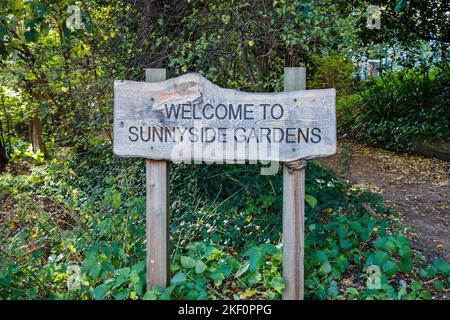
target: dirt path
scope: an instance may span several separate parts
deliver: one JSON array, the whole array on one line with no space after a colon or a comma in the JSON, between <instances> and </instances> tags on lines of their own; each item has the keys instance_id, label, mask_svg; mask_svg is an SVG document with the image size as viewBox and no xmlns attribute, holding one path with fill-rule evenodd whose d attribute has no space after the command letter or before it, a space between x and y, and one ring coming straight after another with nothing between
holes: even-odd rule
<instances>
[{"instance_id":1,"label":"dirt path","mask_svg":"<svg viewBox=\"0 0 450 320\"><path fill-rule=\"evenodd\" d=\"M409 233L413 236L413 246L429 258L440 257L450 262L450 235L449 231L450 209L450 162L413 155L407 155L350 143L346 143L347 147L339 146L337 156L325 159L320 159L320 163L342 175L352 183L379 193L383 195L387 204L401 213L405 221L406 225L410 225L412 229Z\"/></svg>"}]
</instances>

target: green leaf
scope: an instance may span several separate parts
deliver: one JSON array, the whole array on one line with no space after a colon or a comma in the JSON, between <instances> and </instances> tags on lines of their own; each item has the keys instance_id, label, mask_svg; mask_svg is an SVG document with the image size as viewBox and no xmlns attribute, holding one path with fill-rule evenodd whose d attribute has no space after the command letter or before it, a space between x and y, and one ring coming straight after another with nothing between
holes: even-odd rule
<instances>
[{"instance_id":1,"label":"green leaf","mask_svg":"<svg viewBox=\"0 0 450 320\"><path fill-rule=\"evenodd\" d=\"M355 296L359 297L359 293L357 289L353 287L350 287L346 288L346 291Z\"/></svg>"},{"instance_id":2,"label":"green leaf","mask_svg":"<svg viewBox=\"0 0 450 320\"><path fill-rule=\"evenodd\" d=\"M131 269L129 267L125 267L125 268L120 269L116 271L116 274L123 277L128 277L128 276L130 273Z\"/></svg>"},{"instance_id":3,"label":"green leaf","mask_svg":"<svg viewBox=\"0 0 450 320\"><path fill-rule=\"evenodd\" d=\"M374 255L373 263L381 267L389 258L389 257L388 253L378 250L377 250Z\"/></svg>"},{"instance_id":4,"label":"green leaf","mask_svg":"<svg viewBox=\"0 0 450 320\"><path fill-rule=\"evenodd\" d=\"M123 290L122 290L115 294L114 298L117 300L121 300L125 299L129 297L130 291L127 289Z\"/></svg>"},{"instance_id":5,"label":"green leaf","mask_svg":"<svg viewBox=\"0 0 450 320\"><path fill-rule=\"evenodd\" d=\"M233 267L231 264L225 262L221 262L223 263L220 263L220 269L226 278L227 277L232 273Z\"/></svg>"},{"instance_id":6,"label":"green leaf","mask_svg":"<svg viewBox=\"0 0 450 320\"><path fill-rule=\"evenodd\" d=\"M315 208L318 202L316 198L310 195L305 195L305 200L311 208Z\"/></svg>"},{"instance_id":7,"label":"green leaf","mask_svg":"<svg viewBox=\"0 0 450 320\"><path fill-rule=\"evenodd\" d=\"M265 254L272 255L276 254L279 250L277 247L272 244L266 243L261 245L260 244L260 248Z\"/></svg>"},{"instance_id":8,"label":"green leaf","mask_svg":"<svg viewBox=\"0 0 450 320\"><path fill-rule=\"evenodd\" d=\"M390 260L387 260L382 266L383 271L385 272L387 276L391 276L395 274L398 270L398 264Z\"/></svg>"},{"instance_id":9,"label":"green leaf","mask_svg":"<svg viewBox=\"0 0 450 320\"><path fill-rule=\"evenodd\" d=\"M180 272L176 274L175 274L173 278L171 280L171 284L175 286L184 283L186 281L186 277L185 273L181 272Z\"/></svg>"},{"instance_id":10,"label":"green leaf","mask_svg":"<svg viewBox=\"0 0 450 320\"><path fill-rule=\"evenodd\" d=\"M401 246L399 249L399 255L403 258L409 260L411 260L412 256L412 250L409 245L405 245L407 246Z\"/></svg>"},{"instance_id":11,"label":"green leaf","mask_svg":"<svg viewBox=\"0 0 450 320\"><path fill-rule=\"evenodd\" d=\"M88 273L92 278L94 280L98 280L99 277L101 272L101 265L99 263L95 262L94 263L89 270L89 273Z\"/></svg>"},{"instance_id":12,"label":"green leaf","mask_svg":"<svg viewBox=\"0 0 450 320\"><path fill-rule=\"evenodd\" d=\"M2 42L4 38L6 27L3 23L1 26L0 24L0 42Z\"/></svg>"},{"instance_id":13,"label":"green leaf","mask_svg":"<svg viewBox=\"0 0 450 320\"><path fill-rule=\"evenodd\" d=\"M417 290L421 289L422 287L422 283L418 281L412 281L410 286L411 286L412 289L416 291Z\"/></svg>"},{"instance_id":14,"label":"green leaf","mask_svg":"<svg viewBox=\"0 0 450 320\"><path fill-rule=\"evenodd\" d=\"M324 263L324 262L328 261L328 258L325 252L323 251L317 251L315 255L315 257L320 263Z\"/></svg>"},{"instance_id":15,"label":"green leaf","mask_svg":"<svg viewBox=\"0 0 450 320\"><path fill-rule=\"evenodd\" d=\"M195 265L195 271L197 274L201 274L202 273L207 269L207 265L201 261L199 260L198 260Z\"/></svg>"},{"instance_id":16,"label":"green leaf","mask_svg":"<svg viewBox=\"0 0 450 320\"><path fill-rule=\"evenodd\" d=\"M215 269L211 271L210 275L213 280L214 280L214 284L217 286L219 286L222 282L224 278L224 277L223 273L219 270L217 269Z\"/></svg>"},{"instance_id":17,"label":"green leaf","mask_svg":"<svg viewBox=\"0 0 450 320\"><path fill-rule=\"evenodd\" d=\"M327 290L327 294L332 297L336 297L339 293L339 288L335 280L331 281L330 285Z\"/></svg>"},{"instance_id":18,"label":"green leaf","mask_svg":"<svg viewBox=\"0 0 450 320\"><path fill-rule=\"evenodd\" d=\"M281 277L276 277L272 279L272 285L271 285L273 289L277 291L277 292L281 294L284 292L285 288L285 282L283 278Z\"/></svg>"},{"instance_id":19,"label":"green leaf","mask_svg":"<svg viewBox=\"0 0 450 320\"><path fill-rule=\"evenodd\" d=\"M94 299L99 300L101 300L106 296L107 290L106 284L104 284L97 286L93 291L93 295Z\"/></svg>"},{"instance_id":20,"label":"green leaf","mask_svg":"<svg viewBox=\"0 0 450 320\"><path fill-rule=\"evenodd\" d=\"M254 249L250 251L250 271L252 271L253 272L258 270L261 266L264 260L264 255L262 251L257 248L252 248Z\"/></svg>"},{"instance_id":21,"label":"green leaf","mask_svg":"<svg viewBox=\"0 0 450 320\"><path fill-rule=\"evenodd\" d=\"M24 32L25 41L28 42L37 42L39 37L39 33L38 32L34 30L32 30Z\"/></svg>"},{"instance_id":22,"label":"green leaf","mask_svg":"<svg viewBox=\"0 0 450 320\"><path fill-rule=\"evenodd\" d=\"M145 300L157 300L157 296L156 292L152 291L147 291L143 297L142 299Z\"/></svg>"},{"instance_id":23,"label":"green leaf","mask_svg":"<svg viewBox=\"0 0 450 320\"><path fill-rule=\"evenodd\" d=\"M173 284L172 286L170 286L164 290L163 294L160 296L160 300L169 300L171 299L171 295L175 287Z\"/></svg>"},{"instance_id":24,"label":"green leaf","mask_svg":"<svg viewBox=\"0 0 450 320\"><path fill-rule=\"evenodd\" d=\"M425 291L421 291L419 295L420 298L430 300L432 299L432 297L430 293Z\"/></svg>"},{"instance_id":25,"label":"green leaf","mask_svg":"<svg viewBox=\"0 0 450 320\"><path fill-rule=\"evenodd\" d=\"M251 272L246 278L246 279L249 283L250 284L254 284L258 282L262 279L261 273L257 272Z\"/></svg>"},{"instance_id":26,"label":"green leaf","mask_svg":"<svg viewBox=\"0 0 450 320\"><path fill-rule=\"evenodd\" d=\"M348 249L352 247L352 245L348 240L344 239L342 240L340 240L340 247L343 249Z\"/></svg>"},{"instance_id":27,"label":"green leaf","mask_svg":"<svg viewBox=\"0 0 450 320\"><path fill-rule=\"evenodd\" d=\"M396 13L398 13L405 8L406 4L407 4L407 0L398 0L394 10L395 10Z\"/></svg>"},{"instance_id":28,"label":"green leaf","mask_svg":"<svg viewBox=\"0 0 450 320\"><path fill-rule=\"evenodd\" d=\"M449 264L443 260L439 258L435 260L433 264L438 272L445 273L449 272L450 270Z\"/></svg>"},{"instance_id":29,"label":"green leaf","mask_svg":"<svg viewBox=\"0 0 450 320\"><path fill-rule=\"evenodd\" d=\"M394 250L396 247L395 242L391 240L388 240L383 244L382 249L384 249L386 251L390 252Z\"/></svg>"},{"instance_id":30,"label":"green leaf","mask_svg":"<svg viewBox=\"0 0 450 320\"><path fill-rule=\"evenodd\" d=\"M250 265L251 264L247 263L243 266L236 272L235 277L238 278L242 276L242 275L248 271Z\"/></svg>"},{"instance_id":31,"label":"green leaf","mask_svg":"<svg viewBox=\"0 0 450 320\"><path fill-rule=\"evenodd\" d=\"M413 264L412 266L412 261L410 258L409 260L405 259L405 260L400 262L399 265L400 270L406 273L410 273L412 270Z\"/></svg>"},{"instance_id":32,"label":"green leaf","mask_svg":"<svg viewBox=\"0 0 450 320\"><path fill-rule=\"evenodd\" d=\"M330 273L331 271L331 266L329 262L327 260L326 262L322 264L319 270L321 272L325 274Z\"/></svg>"},{"instance_id":33,"label":"green leaf","mask_svg":"<svg viewBox=\"0 0 450 320\"><path fill-rule=\"evenodd\" d=\"M438 280L434 282L434 287L437 289L435 290L442 291L443 291L445 287L443 282L440 280Z\"/></svg>"},{"instance_id":34,"label":"green leaf","mask_svg":"<svg viewBox=\"0 0 450 320\"><path fill-rule=\"evenodd\" d=\"M113 193L113 204L115 208L119 208L122 202L121 198L121 194L117 191Z\"/></svg>"},{"instance_id":35,"label":"green leaf","mask_svg":"<svg viewBox=\"0 0 450 320\"><path fill-rule=\"evenodd\" d=\"M181 262L182 267L192 269L190 268L194 268L196 265L196 261L190 257L186 256L181 256L180 260Z\"/></svg>"}]
</instances>

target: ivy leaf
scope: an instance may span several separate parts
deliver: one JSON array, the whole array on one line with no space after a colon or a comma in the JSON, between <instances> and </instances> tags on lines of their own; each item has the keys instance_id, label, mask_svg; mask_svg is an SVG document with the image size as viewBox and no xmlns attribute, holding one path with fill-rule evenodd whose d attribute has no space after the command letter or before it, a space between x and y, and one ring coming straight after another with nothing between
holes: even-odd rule
<instances>
[{"instance_id":1,"label":"ivy leaf","mask_svg":"<svg viewBox=\"0 0 450 320\"><path fill-rule=\"evenodd\" d=\"M340 240L340 247L343 249L348 249L352 247L352 245L348 240L344 239L342 240Z\"/></svg>"},{"instance_id":2,"label":"ivy leaf","mask_svg":"<svg viewBox=\"0 0 450 320\"><path fill-rule=\"evenodd\" d=\"M385 272L387 276L391 276L395 274L398 270L398 268L399 268L397 263L390 260L387 260L382 266L383 271Z\"/></svg>"},{"instance_id":3,"label":"ivy leaf","mask_svg":"<svg viewBox=\"0 0 450 320\"><path fill-rule=\"evenodd\" d=\"M446 273L450 271L450 268L448 263L441 259L437 259L434 261L434 265L437 271L442 273Z\"/></svg>"},{"instance_id":4,"label":"ivy leaf","mask_svg":"<svg viewBox=\"0 0 450 320\"><path fill-rule=\"evenodd\" d=\"M196 262L195 267L195 271L197 274L201 274L202 273L207 269L207 265L201 261L200 260Z\"/></svg>"},{"instance_id":5,"label":"ivy leaf","mask_svg":"<svg viewBox=\"0 0 450 320\"><path fill-rule=\"evenodd\" d=\"M1 26L0 24L0 42L2 42L4 38L6 27L6 26L2 24Z\"/></svg>"},{"instance_id":6,"label":"ivy leaf","mask_svg":"<svg viewBox=\"0 0 450 320\"><path fill-rule=\"evenodd\" d=\"M395 10L396 13L398 13L402 10L403 10L407 3L407 0L398 0L394 10Z\"/></svg>"},{"instance_id":7,"label":"ivy leaf","mask_svg":"<svg viewBox=\"0 0 450 320\"><path fill-rule=\"evenodd\" d=\"M164 290L163 294L160 296L160 300L169 300L171 299L171 295L175 287L175 285L171 285L173 286L170 286Z\"/></svg>"},{"instance_id":8,"label":"ivy leaf","mask_svg":"<svg viewBox=\"0 0 450 320\"><path fill-rule=\"evenodd\" d=\"M222 272L220 270L216 269L212 271L211 272L211 277L214 281L214 284L217 286L219 286L222 282L224 278L224 276Z\"/></svg>"},{"instance_id":9,"label":"ivy leaf","mask_svg":"<svg viewBox=\"0 0 450 320\"><path fill-rule=\"evenodd\" d=\"M260 268L262 264L264 259L264 255L262 251L258 248L252 248L252 250L250 252L250 268L249 268L252 272L256 271Z\"/></svg>"},{"instance_id":10,"label":"ivy leaf","mask_svg":"<svg viewBox=\"0 0 450 320\"><path fill-rule=\"evenodd\" d=\"M107 285L103 284L98 286L93 290L93 295L94 299L98 300L102 300L106 296L107 290L106 286Z\"/></svg>"},{"instance_id":11,"label":"ivy leaf","mask_svg":"<svg viewBox=\"0 0 450 320\"><path fill-rule=\"evenodd\" d=\"M180 260L181 262L182 267L190 269L195 267L196 265L196 264L195 260L187 256L181 256Z\"/></svg>"},{"instance_id":12,"label":"ivy leaf","mask_svg":"<svg viewBox=\"0 0 450 320\"><path fill-rule=\"evenodd\" d=\"M445 285L444 284L441 280L438 280L434 282L434 286L436 290L441 291L443 291L445 289Z\"/></svg>"},{"instance_id":13,"label":"ivy leaf","mask_svg":"<svg viewBox=\"0 0 450 320\"><path fill-rule=\"evenodd\" d=\"M246 279L249 283L250 284L254 284L258 282L262 279L261 273L257 272L251 272L246 278Z\"/></svg>"},{"instance_id":14,"label":"ivy leaf","mask_svg":"<svg viewBox=\"0 0 450 320\"><path fill-rule=\"evenodd\" d=\"M339 293L339 289L337 284L335 280L331 281L330 285L327 290L327 294L332 297L336 297Z\"/></svg>"},{"instance_id":15,"label":"ivy leaf","mask_svg":"<svg viewBox=\"0 0 450 320\"><path fill-rule=\"evenodd\" d=\"M122 200L121 199L121 194L118 192L114 192L113 195L113 204L115 208L119 208L121 204Z\"/></svg>"},{"instance_id":16,"label":"ivy leaf","mask_svg":"<svg viewBox=\"0 0 450 320\"><path fill-rule=\"evenodd\" d=\"M142 299L145 300L157 300L157 296L155 292L153 291L147 291L143 297Z\"/></svg>"},{"instance_id":17,"label":"ivy leaf","mask_svg":"<svg viewBox=\"0 0 450 320\"><path fill-rule=\"evenodd\" d=\"M319 271L325 274L330 273L331 271L331 264L327 261L323 263L320 268Z\"/></svg>"},{"instance_id":18,"label":"ivy leaf","mask_svg":"<svg viewBox=\"0 0 450 320\"><path fill-rule=\"evenodd\" d=\"M39 37L39 33L35 30L25 31L24 35L26 42L37 42Z\"/></svg>"},{"instance_id":19,"label":"ivy leaf","mask_svg":"<svg viewBox=\"0 0 450 320\"><path fill-rule=\"evenodd\" d=\"M276 277L272 279L272 285L271 285L273 289L277 291L277 292L281 294L284 292L285 288L285 282L283 278L281 277Z\"/></svg>"},{"instance_id":20,"label":"ivy leaf","mask_svg":"<svg viewBox=\"0 0 450 320\"><path fill-rule=\"evenodd\" d=\"M373 257L372 263L381 267L389 258L389 257L388 253L384 252L378 249L372 257Z\"/></svg>"},{"instance_id":21,"label":"ivy leaf","mask_svg":"<svg viewBox=\"0 0 450 320\"><path fill-rule=\"evenodd\" d=\"M260 248L265 254L272 255L276 254L279 251L277 247L272 244L268 243L267 243L260 245Z\"/></svg>"},{"instance_id":22,"label":"ivy leaf","mask_svg":"<svg viewBox=\"0 0 450 320\"><path fill-rule=\"evenodd\" d=\"M178 272L171 280L171 284L174 286L184 283L186 281L186 277L185 273L181 272Z\"/></svg>"},{"instance_id":23,"label":"ivy leaf","mask_svg":"<svg viewBox=\"0 0 450 320\"><path fill-rule=\"evenodd\" d=\"M318 202L316 198L310 195L305 195L305 200L311 208L315 208L317 204L317 202Z\"/></svg>"},{"instance_id":24,"label":"ivy leaf","mask_svg":"<svg viewBox=\"0 0 450 320\"><path fill-rule=\"evenodd\" d=\"M114 298L117 300L122 300L128 298L130 293L130 290L126 289L124 290L122 290L115 294Z\"/></svg>"},{"instance_id":25,"label":"ivy leaf","mask_svg":"<svg viewBox=\"0 0 450 320\"><path fill-rule=\"evenodd\" d=\"M247 263L236 272L235 277L238 278L242 276L242 275L248 271L250 265L251 264Z\"/></svg>"}]
</instances>

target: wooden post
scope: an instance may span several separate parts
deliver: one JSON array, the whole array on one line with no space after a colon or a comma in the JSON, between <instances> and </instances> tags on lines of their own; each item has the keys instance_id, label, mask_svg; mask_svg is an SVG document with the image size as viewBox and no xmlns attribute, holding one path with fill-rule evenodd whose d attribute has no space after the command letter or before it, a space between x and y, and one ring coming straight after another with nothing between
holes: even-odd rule
<instances>
[{"instance_id":1,"label":"wooden post","mask_svg":"<svg viewBox=\"0 0 450 320\"><path fill-rule=\"evenodd\" d=\"M169 212L168 208L169 202L168 196L169 194L168 187L169 183L168 176L168 162L157 160L146 160L146 227L147 249L147 290L150 290L153 285L157 285L164 288L168 285L169 276L168 227ZM166 80L166 69L160 68L158 69L145 69L145 78L146 82L158 82Z\"/></svg>"},{"instance_id":2,"label":"wooden post","mask_svg":"<svg viewBox=\"0 0 450 320\"><path fill-rule=\"evenodd\" d=\"M286 282L286 289L282 299L286 300L303 300L304 296L304 209L305 187L305 172L306 160L298 160L292 162L283 164L283 230L283 276ZM284 68L284 87L285 91L301 90L306 90L306 68Z\"/></svg>"}]
</instances>

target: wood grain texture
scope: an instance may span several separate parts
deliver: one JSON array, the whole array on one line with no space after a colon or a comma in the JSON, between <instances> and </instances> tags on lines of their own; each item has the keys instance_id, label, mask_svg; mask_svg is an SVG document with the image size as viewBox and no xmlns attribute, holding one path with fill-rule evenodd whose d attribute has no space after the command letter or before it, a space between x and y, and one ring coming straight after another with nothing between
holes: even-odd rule
<instances>
[{"instance_id":1,"label":"wood grain texture","mask_svg":"<svg viewBox=\"0 0 450 320\"><path fill-rule=\"evenodd\" d=\"M283 277L286 284L286 288L282 298L285 300L303 300L304 296L304 213L305 191L305 169L306 163L296 167L303 167L303 169L297 170L292 170L288 165L283 165L283 224L282 228L283 232ZM285 68L285 90L305 90L306 76L305 68Z\"/></svg>"},{"instance_id":2,"label":"wood grain texture","mask_svg":"<svg viewBox=\"0 0 450 320\"><path fill-rule=\"evenodd\" d=\"M169 194L168 161L146 160L146 227L147 249L147 288L149 291L154 284L164 288L169 284L169 238L168 234L169 214ZM146 81L161 81L165 79L165 69L145 69Z\"/></svg>"},{"instance_id":3,"label":"wood grain texture","mask_svg":"<svg viewBox=\"0 0 450 320\"><path fill-rule=\"evenodd\" d=\"M336 114L334 89L307 90L277 93L250 93L221 88L213 84L198 74L192 73L165 81L152 83L128 81L114 81L114 154L123 157L141 157L150 159L179 161L190 160L216 162L224 161L231 163L248 160L292 161L298 159L308 159L333 155L336 151ZM212 142L172 141L145 141L142 137L151 137L146 131L149 127L174 129L199 128L209 127L214 129L223 128L228 136L227 142L216 141ZM168 117L166 106L172 105L191 104L201 115L214 113L219 105L236 106L247 104L252 111L251 118L225 119L212 118L186 119ZM262 139L246 140L239 128L247 129L246 134L250 134L253 127L258 134L269 128L274 135L277 127L285 131L287 128L309 130L320 128L321 142L301 141L301 135L277 142L273 139ZM281 105L284 113L279 120L267 116L260 104ZM143 130L137 141L132 141L135 135L130 134L130 130ZM242 141L236 141L236 133ZM258 152L253 152L253 148L258 148Z\"/></svg>"}]
</instances>

